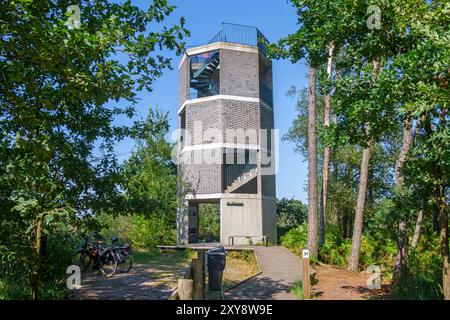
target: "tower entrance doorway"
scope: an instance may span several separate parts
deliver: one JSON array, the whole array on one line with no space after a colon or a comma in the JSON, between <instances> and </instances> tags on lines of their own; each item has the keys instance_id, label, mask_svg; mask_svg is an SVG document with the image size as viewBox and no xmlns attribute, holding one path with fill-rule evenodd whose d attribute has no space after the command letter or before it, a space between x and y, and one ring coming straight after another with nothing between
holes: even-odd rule
<instances>
[{"instance_id":1,"label":"tower entrance doorway","mask_svg":"<svg viewBox=\"0 0 450 320\"><path fill-rule=\"evenodd\" d=\"M189 243L209 243L220 242L220 202L189 202Z\"/></svg>"}]
</instances>

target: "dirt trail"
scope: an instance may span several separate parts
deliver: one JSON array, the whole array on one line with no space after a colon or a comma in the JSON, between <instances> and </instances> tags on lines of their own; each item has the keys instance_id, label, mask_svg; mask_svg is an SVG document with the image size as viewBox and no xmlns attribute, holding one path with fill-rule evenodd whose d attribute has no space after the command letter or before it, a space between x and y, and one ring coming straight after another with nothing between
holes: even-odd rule
<instances>
[{"instance_id":1,"label":"dirt trail","mask_svg":"<svg viewBox=\"0 0 450 320\"><path fill-rule=\"evenodd\" d=\"M167 299L176 286L177 280L185 268L181 265L160 265L136 264L128 274L118 274L111 277L107 277L97 273L92 273L82 276L82 285L81 289L75 292L73 299L80 300L162 300Z\"/></svg>"},{"instance_id":2,"label":"dirt trail","mask_svg":"<svg viewBox=\"0 0 450 320\"><path fill-rule=\"evenodd\" d=\"M313 294L315 300L372 300L389 299L389 287L388 283L383 281L382 290L369 290L367 286L367 280L370 275L363 273L353 273L344 269L340 269L327 265L320 265L313 267L317 271L316 278L319 282L313 286Z\"/></svg>"}]
</instances>

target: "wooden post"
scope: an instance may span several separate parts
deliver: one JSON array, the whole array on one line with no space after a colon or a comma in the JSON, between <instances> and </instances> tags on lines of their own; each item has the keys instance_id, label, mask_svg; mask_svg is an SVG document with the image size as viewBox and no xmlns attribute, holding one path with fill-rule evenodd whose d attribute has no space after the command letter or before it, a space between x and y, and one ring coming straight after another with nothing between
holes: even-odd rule
<instances>
[{"instance_id":1,"label":"wooden post","mask_svg":"<svg viewBox=\"0 0 450 320\"><path fill-rule=\"evenodd\" d=\"M204 300L206 297L206 250L204 249L200 249L198 252L198 259L200 263L201 271L201 281L200 281L202 293L202 299Z\"/></svg>"},{"instance_id":2,"label":"wooden post","mask_svg":"<svg viewBox=\"0 0 450 320\"><path fill-rule=\"evenodd\" d=\"M177 292L180 300L193 300L193 283L194 281L190 279L179 279L178 282Z\"/></svg>"},{"instance_id":3,"label":"wooden post","mask_svg":"<svg viewBox=\"0 0 450 320\"><path fill-rule=\"evenodd\" d=\"M192 259L193 265L193 300L205 300L205 250L198 250L198 259Z\"/></svg>"},{"instance_id":4,"label":"wooden post","mask_svg":"<svg viewBox=\"0 0 450 320\"><path fill-rule=\"evenodd\" d=\"M303 280L302 285L304 297L306 299L311 299L311 292L310 277L309 256L309 250L305 249L303 252L302 258L303 262Z\"/></svg>"}]
</instances>

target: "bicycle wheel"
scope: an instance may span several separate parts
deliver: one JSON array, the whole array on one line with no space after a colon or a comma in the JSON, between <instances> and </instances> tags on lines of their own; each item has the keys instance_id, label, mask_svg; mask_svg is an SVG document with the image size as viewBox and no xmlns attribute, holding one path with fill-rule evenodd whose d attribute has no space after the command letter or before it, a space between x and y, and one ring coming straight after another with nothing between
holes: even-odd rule
<instances>
[{"instance_id":1,"label":"bicycle wheel","mask_svg":"<svg viewBox=\"0 0 450 320\"><path fill-rule=\"evenodd\" d=\"M101 264L100 269L105 275L109 277L114 275L117 271L117 261L115 255L110 252L106 253L102 260Z\"/></svg>"},{"instance_id":2,"label":"bicycle wheel","mask_svg":"<svg viewBox=\"0 0 450 320\"><path fill-rule=\"evenodd\" d=\"M119 253L120 257L121 257L120 262L118 265L118 271L122 273L127 273L131 270L132 266L132 257L130 254L126 253Z\"/></svg>"},{"instance_id":3,"label":"bicycle wheel","mask_svg":"<svg viewBox=\"0 0 450 320\"><path fill-rule=\"evenodd\" d=\"M89 271L91 267L92 259L89 253L85 252L80 255L79 267L80 265L81 272L88 271Z\"/></svg>"},{"instance_id":4,"label":"bicycle wheel","mask_svg":"<svg viewBox=\"0 0 450 320\"><path fill-rule=\"evenodd\" d=\"M82 272L86 270L86 267L89 267L90 263L90 258L88 253L84 250L80 250L73 256L72 260L72 264L76 265L80 267L80 271Z\"/></svg>"}]
</instances>

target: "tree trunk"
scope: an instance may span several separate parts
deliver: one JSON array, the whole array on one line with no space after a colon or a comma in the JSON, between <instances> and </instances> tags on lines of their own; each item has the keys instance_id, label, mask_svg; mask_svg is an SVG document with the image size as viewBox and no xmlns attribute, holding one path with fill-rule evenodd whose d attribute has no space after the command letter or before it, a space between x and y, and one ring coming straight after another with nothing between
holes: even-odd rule
<instances>
[{"instance_id":1,"label":"tree trunk","mask_svg":"<svg viewBox=\"0 0 450 320\"><path fill-rule=\"evenodd\" d=\"M411 242L411 247L415 249L418 243L422 225L423 224L424 214L424 209L421 209L418 214L418 215L416 223L415 230L412 241Z\"/></svg>"},{"instance_id":2,"label":"tree trunk","mask_svg":"<svg viewBox=\"0 0 450 320\"><path fill-rule=\"evenodd\" d=\"M411 243L411 247L414 249L416 248L418 243L424 218L424 214L425 210L423 209L424 208L420 209L417 217L415 229ZM417 141L420 129L421 124L425 119L423 116L417 120L414 131L413 136L412 147L415 146Z\"/></svg>"},{"instance_id":3,"label":"tree trunk","mask_svg":"<svg viewBox=\"0 0 450 320\"><path fill-rule=\"evenodd\" d=\"M352 228L352 213L347 206L345 209L343 213L343 239L348 239L350 236L350 231ZM346 176L345 180L348 186L352 186L353 182L353 166L351 162L351 153L355 151L349 150L348 150L346 154L346 161L347 165Z\"/></svg>"},{"instance_id":4,"label":"tree trunk","mask_svg":"<svg viewBox=\"0 0 450 320\"><path fill-rule=\"evenodd\" d=\"M445 300L450 300L450 274L449 259L450 261L449 252L448 224L447 210L444 187L442 183L439 186L438 206L440 225L440 240L441 254L443 261L443 291Z\"/></svg>"},{"instance_id":5,"label":"tree trunk","mask_svg":"<svg viewBox=\"0 0 450 320\"><path fill-rule=\"evenodd\" d=\"M340 227L342 226L341 221L340 207L338 202L336 201L336 197L332 196L336 193L336 189L335 187L337 183L339 175L339 165L335 156L332 160L331 163L330 163L333 169L332 171L333 175L332 184L331 183L333 190L328 194L332 195L329 198L329 202L333 204L330 206L330 210L329 212L334 214L329 218L329 221L331 217L331 223L332 223L339 226Z\"/></svg>"},{"instance_id":6,"label":"tree trunk","mask_svg":"<svg viewBox=\"0 0 450 320\"><path fill-rule=\"evenodd\" d=\"M311 66L309 69L308 112L308 247L312 257L317 257L318 253L317 238L317 213L318 202L317 179L318 175L317 152L316 127L316 68Z\"/></svg>"},{"instance_id":7,"label":"tree trunk","mask_svg":"<svg viewBox=\"0 0 450 320\"><path fill-rule=\"evenodd\" d=\"M359 263L360 247L363 224L364 211L365 205L366 196L368 180L368 176L370 159L370 153L371 141L369 141L367 146L363 150L363 154L361 162L361 171L360 176L359 187L355 217L353 229L352 242L351 253L350 253L348 270L353 272L357 272L359 267Z\"/></svg>"},{"instance_id":8,"label":"tree trunk","mask_svg":"<svg viewBox=\"0 0 450 320\"><path fill-rule=\"evenodd\" d=\"M39 298L39 272L41 263L42 241L42 218L38 218L36 224L35 246L36 262L36 266L32 273L31 277L32 295L32 300L38 300Z\"/></svg>"},{"instance_id":9,"label":"tree trunk","mask_svg":"<svg viewBox=\"0 0 450 320\"><path fill-rule=\"evenodd\" d=\"M405 280L406 274L408 255L408 243L409 243L407 231L407 222L405 217L401 217L398 227L399 235L397 241L397 253L393 275L394 275L394 283L399 284ZM411 115L408 115L405 120L403 132L403 141L402 148L396 163L395 172L395 176L396 184L400 193L400 197L403 197L404 192L403 187L404 176L403 175L403 167L407 156L411 147L413 138L412 133L412 119Z\"/></svg>"},{"instance_id":10,"label":"tree trunk","mask_svg":"<svg viewBox=\"0 0 450 320\"><path fill-rule=\"evenodd\" d=\"M359 267L360 246L364 219L364 212L368 181L369 167L371 151L371 146L372 142L370 137L371 133L370 125L366 125L366 133L369 140L363 150L363 154L361 162L361 168L357 203L356 207L352 238L352 244L348 268L349 271L357 272ZM374 84L376 80L376 76L378 75L381 65L379 59L373 59L373 76L372 83Z\"/></svg>"},{"instance_id":11,"label":"tree trunk","mask_svg":"<svg viewBox=\"0 0 450 320\"><path fill-rule=\"evenodd\" d=\"M433 210L433 229L436 234L439 234L440 230L439 217L439 212L437 210Z\"/></svg>"},{"instance_id":12,"label":"tree trunk","mask_svg":"<svg viewBox=\"0 0 450 320\"><path fill-rule=\"evenodd\" d=\"M326 220L327 216L326 212L327 208L328 192L329 175L330 153L330 148L325 146L324 151L323 165L322 172L322 184L321 201L320 212L319 235L319 248L325 243L325 236ZM324 125L327 129L330 125L331 97L331 93L332 92L328 91L324 98ZM327 77L330 82L332 77L333 53L335 44L331 43L328 48L329 50L327 68Z\"/></svg>"},{"instance_id":13,"label":"tree trunk","mask_svg":"<svg viewBox=\"0 0 450 320\"><path fill-rule=\"evenodd\" d=\"M403 170L404 163L411 147L413 138L412 133L412 118L409 114L405 120L404 128L403 133L403 143L402 148L396 163L395 173L395 177L397 186L401 186L404 179L402 170Z\"/></svg>"},{"instance_id":14,"label":"tree trunk","mask_svg":"<svg viewBox=\"0 0 450 320\"><path fill-rule=\"evenodd\" d=\"M440 241L441 253L443 264L443 292L445 300L450 300L450 269L449 262L450 264L449 247L448 222L447 209L446 194L447 196L446 187L446 177L443 173L440 166L437 162L433 167L435 171L435 176L439 182L437 188L437 202L439 215L440 237ZM440 115L440 122L439 126L446 128L446 121L447 109L442 109Z\"/></svg>"},{"instance_id":15,"label":"tree trunk","mask_svg":"<svg viewBox=\"0 0 450 320\"><path fill-rule=\"evenodd\" d=\"M432 165L432 171L437 183L435 190L435 198L437 205L437 214L439 222L439 234L441 254L442 259L443 279L442 289L445 300L450 300L450 270L449 261L450 263L449 248L448 222L446 196L446 179L438 162L434 162ZM445 109L441 111L440 118L440 126L446 126L446 111ZM433 130L429 120L429 118L425 127L429 139L431 139Z\"/></svg>"}]
</instances>

